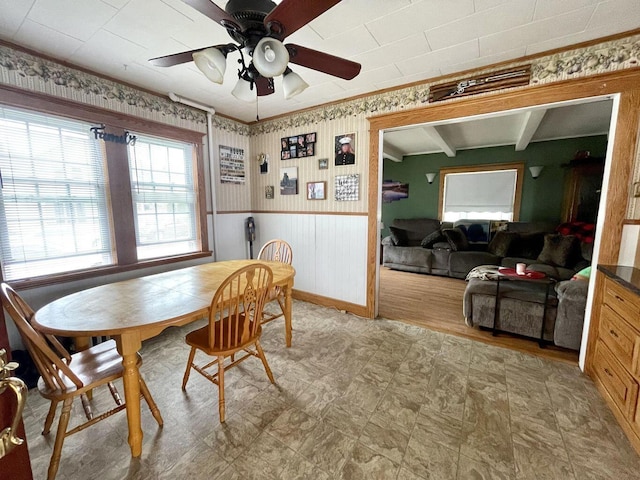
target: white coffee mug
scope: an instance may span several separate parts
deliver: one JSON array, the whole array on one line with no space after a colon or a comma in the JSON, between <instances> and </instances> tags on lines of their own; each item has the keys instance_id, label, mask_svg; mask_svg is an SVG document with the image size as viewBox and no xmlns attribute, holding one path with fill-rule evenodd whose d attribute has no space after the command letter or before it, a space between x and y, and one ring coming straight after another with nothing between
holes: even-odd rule
<instances>
[{"instance_id":1,"label":"white coffee mug","mask_svg":"<svg viewBox=\"0 0 640 480\"><path fill-rule=\"evenodd\" d=\"M526 266L528 266L524 263L517 263L516 266L516 273L519 275L523 275L525 274Z\"/></svg>"}]
</instances>

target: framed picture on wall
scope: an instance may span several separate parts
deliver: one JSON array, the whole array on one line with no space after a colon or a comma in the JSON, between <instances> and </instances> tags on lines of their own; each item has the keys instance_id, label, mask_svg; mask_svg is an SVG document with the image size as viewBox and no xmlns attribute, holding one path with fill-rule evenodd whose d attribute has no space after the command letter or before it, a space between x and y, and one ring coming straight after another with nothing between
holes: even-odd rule
<instances>
[{"instance_id":1,"label":"framed picture on wall","mask_svg":"<svg viewBox=\"0 0 640 480\"><path fill-rule=\"evenodd\" d=\"M280 195L298 195L298 167L282 167L280 170Z\"/></svg>"},{"instance_id":2,"label":"framed picture on wall","mask_svg":"<svg viewBox=\"0 0 640 480\"><path fill-rule=\"evenodd\" d=\"M315 154L316 132L311 133L301 134L281 138L281 159L284 160L314 156Z\"/></svg>"},{"instance_id":3,"label":"framed picture on wall","mask_svg":"<svg viewBox=\"0 0 640 480\"><path fill-rule=\"evenodd\" d=\"M354 165L355 163L355 152L354 148L355 140L355 133L349 133L347 134L337 135L334 142L335 160L335 166Z\"/></svg>"},{"instance_id":4,"label":"framed picture on wall","mask_svg":"<svg viewBox=\"0 0 640 480\"><path fill-rule=\"evenodd\" d=\"M326 200L326 181L319 181L317 182L307 182L307 200Z\"/></svg>"},{"instance_id":5,"label":"framed picture on wall","mask_svg":"<svg viewBox=\"0 0 640 480\"><path fill-rule=\"evenodd\" d=\"M335 178L335 201L355 201L359 200L359 174L352 174L350 175L337 175Z\"/></svg>"},{"instance_id":6,"label":"framed picture on wall","mask_svg":"<svg viewBox=\"0 0 640 480\"><path fill-rule=\"evenodd\" d=\"M329 159L328 158L318 159L318 166L319 170L323 170L328 169L328 163Z\"/></svg>"},{"instance_id":7,"label":"framed picture on wall","mask_svg":"<svg viewBox=\"0 0 640 480\"><path fill-rule=\"evenodd\" d=\"M268 199L274 199L274 191L275 189L273 185L270 185L265 187L265 198Z\"/></svg>"}]
</instances>

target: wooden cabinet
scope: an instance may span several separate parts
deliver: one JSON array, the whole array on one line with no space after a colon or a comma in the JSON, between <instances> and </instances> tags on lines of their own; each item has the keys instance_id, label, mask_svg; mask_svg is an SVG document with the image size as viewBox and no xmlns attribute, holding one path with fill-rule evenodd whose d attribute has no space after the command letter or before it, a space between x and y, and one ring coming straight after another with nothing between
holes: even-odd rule
<instances>
[{"instance_id":1,"label":"wooden cabinet","mask_svg":"<svg viewBox=\"0 0 640 480\"><path fill-rule=\"evenodd\" d=\"M595 347L588 360L588 370L597 386L636 449L640 454L640 409L639 402L640 380L640 295L631 289L626 288L616 281L599 272L597 286L601 289L597 296L600 300L599 305L594 306L594 320L597 324Z\"/></svg>"},{"instance_id":2,"label":"wooden cabinet","mask_svg":"<svg viewBox=\"0 0 640 480\"><path fill-rule=\"evenodd\" d=\"M572 160L567 166L569 169L565 179L565 183L562 218L564 222L569 222L580 221L590 223L596 222L604 171L604 158L598 158L588 157L580 160Z\"/></svg>"}]
</instances>

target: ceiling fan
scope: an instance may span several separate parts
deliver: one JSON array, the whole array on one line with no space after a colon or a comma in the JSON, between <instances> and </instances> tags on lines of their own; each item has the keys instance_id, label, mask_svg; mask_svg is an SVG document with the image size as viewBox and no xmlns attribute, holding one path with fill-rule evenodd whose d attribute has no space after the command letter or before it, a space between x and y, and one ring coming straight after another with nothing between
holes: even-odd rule
<instances>
[{"instance_id":1,"label":"ceiling fan","mask_svg":"<svg viewBox=\"0 0 640 480\"><path fill-rule=\"evenodd\" d=\"M271 0L228 0L224 10L209 0L181 0L225 28L236 43L217 45L155 58L148 60L155 66L168 67L193 61L206 77L215 83L222 84L226 65L226 58L229 53L236 51L240 52L238 81L232 92L236 98L247 101L254 101L256 97L269 95L275 92L273 78L283 74L284 97L288 99L302 92L309 85L288 67L289 62L344 79L350 80L359 74L362 65L348 60L294 44L283 45L282 40L337 4L341 0L282 0L278 5ZM247 66L245 55L252 57Z\"/></svg>"}]
</instances>

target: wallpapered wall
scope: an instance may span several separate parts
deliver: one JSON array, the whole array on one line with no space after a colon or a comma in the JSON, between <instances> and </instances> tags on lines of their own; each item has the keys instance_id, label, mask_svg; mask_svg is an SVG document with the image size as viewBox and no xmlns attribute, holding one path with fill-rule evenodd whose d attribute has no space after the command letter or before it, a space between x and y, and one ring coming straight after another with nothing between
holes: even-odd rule
<instances>
[{"instance_id":1,"label":"wallpapered wall","mask_svg":"<svg viewBox=\"0 0 640 480\"><path fill-rule=\"evenodd\" d=\"M367 212L367 178L369 155L369 146L368 123L363 113L359 115L324 121L309 125L297 127L292 127L251 137L251 168L253 185L252 194L252 205L254 210L259 211L361 212ZM315 156L286 160L281 160L281 138L301 134L316 132ZM334 193L335 175L359 174L359 201L336 201ZM355 165L334 166L334 137L339 135L355 133L355 141L352 145L355 151L356 159ZM298 167L299 195L281 195L279 190L280 172L281 167ZM306 191L306 182L327 181L327 200L307 200ZM269 154L269 174L261 174L257 156L261 153ZM275 188L275 199L265 199L265 188L272 184ZM328 159L328 169L319 171L318 162L322 158Z\"/></svg>"},{"instance_id":2,"label":"wallpapered wall","mask_svg":"<svg viewBox=\"0 0 640 480\"><path fill-rule=\"evenodd\" d=\"M428 172L438 172L441 168L499 163L525 162L525 170L520 218L521 221L547 221L559 223L563 199L565 170L560 164L569 162L577 150L589 150L594 157L604 157L606 152L607 138L603 135L597 136L531 143L525 151L515 151L514 145L458 151L456 157L450 158L443 153L408 156L400 163L384 160L383 178L409 184L409 198L382 205L382 220L386 228L390 225L394 218L412 218L417 217L438 218L439 176L429 185L424 174ZM544 169L538 179L534 180L527 169L534 165L543 165ZM382 233L387 234L387 228Z\"/></svg>"}]
</instances>

